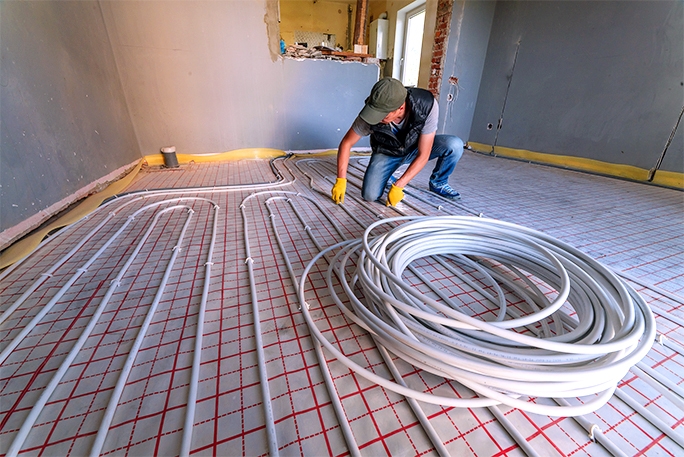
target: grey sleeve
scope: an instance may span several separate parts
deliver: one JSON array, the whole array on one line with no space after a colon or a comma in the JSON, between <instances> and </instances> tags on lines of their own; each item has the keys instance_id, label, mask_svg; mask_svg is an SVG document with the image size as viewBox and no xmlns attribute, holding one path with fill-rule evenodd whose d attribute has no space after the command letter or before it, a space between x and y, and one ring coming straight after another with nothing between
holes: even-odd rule
<instances>
[{"instance_id":1,"label":"grey sleeve","mask_svg":"<svg viewBox=\"0 0 684 457\"><path fill-rule=\"evenodd\" d=\"M352 126L353 131L362 137L370 135L371 133L370 125L358 116L353 123Z\"/></svg>"},{"instance_id":2,"label":"grey sleeve","mask_svg":"<svg viewBox=\"0 0 684 457\"><path fill-rule=\"evenodd\" d=\"M433 104L432 108L427 118L424 126L422 130L421 129L421 134L428 134L436 132L438 127L439 107L436 99Z\"/></svg>"}]
</instances>

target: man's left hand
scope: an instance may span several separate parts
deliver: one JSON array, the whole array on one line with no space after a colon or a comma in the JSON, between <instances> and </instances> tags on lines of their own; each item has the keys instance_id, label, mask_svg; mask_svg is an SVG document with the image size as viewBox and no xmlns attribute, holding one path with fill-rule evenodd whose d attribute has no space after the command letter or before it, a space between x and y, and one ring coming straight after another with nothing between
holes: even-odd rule
<instances>
[{"instance_id":1,"label":"man's left hand","mask_svg":"<svg viewBox=\"0 0 684 457\"><path fill-rule=\"evenodd\" d=\"M404 193L403 188L398 187L395 185L393 183L388 193L386 206L396 206L404 197Z\"/></svg>"}]
</instances>

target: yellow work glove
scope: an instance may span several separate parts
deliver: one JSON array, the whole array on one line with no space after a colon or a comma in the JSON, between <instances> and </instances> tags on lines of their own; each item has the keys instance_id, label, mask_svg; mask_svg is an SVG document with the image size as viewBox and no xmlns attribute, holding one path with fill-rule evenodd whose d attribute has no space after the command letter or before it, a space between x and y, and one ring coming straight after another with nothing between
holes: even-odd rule
<instances>
[{"instance_id":1,"label":"yellow work glove","mask_svg":"<svg viewBox=\"0 0 684 457\"><path fill-rule=\"evenodd\" d=\"M347 178L337 178L335 184L332 189L331 194L331 198L336 204L340 204L344 202L344 198L346 190Z\"/></svg>"},{"instance_id":2,"label":"yellow work glove","mask_svg":"<svg viewBox=\"0 0 684 457\"><path fill-rule=\"evenodd\" d=\"M386 206L396 206L404 197L404 193L403 188L398 187L395 185L393 183L388 193Z\"/></svg>"}]
</instances>

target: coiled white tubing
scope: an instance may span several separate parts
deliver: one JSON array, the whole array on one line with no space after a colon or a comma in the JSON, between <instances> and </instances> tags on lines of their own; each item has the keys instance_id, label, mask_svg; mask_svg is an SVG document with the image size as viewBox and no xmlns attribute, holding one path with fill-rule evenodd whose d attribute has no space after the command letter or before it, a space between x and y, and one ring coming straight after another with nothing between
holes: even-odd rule
<instances>
[{"instance_id":1,"label":"coiled white tubing","mask_svg":"<svg viewBox=\"0 0 684 457\"><path fill-rule=\"evenodd\" d=\"M575 416L593 412L609 400L623 376L651 349L655 336L655 320L650 308L634 290L603 265L570 245L535 230L496 220L474 217L445 216L441 217L400 217L381 220L366 228L362 239L342 242L321 251L304 269L298 292L302 312L314 337L342 363L360 375L394 392L430 403L458 407L480 407L503 404L533 413L555 416ZM444 397L401 386L368 370L343 354L314 324L305 295L308 274L320 259L337 250L327 270L327 285L334 301L348 318L372 334L390 352L409 363L433 374L455 381L477 393L473 398ZM442 262L470 270L467 275L456 276L458 268L442 271L471 286L462 286L474 296L479 292L490 309L499 308L496 317L486 321L469 315L462 303L448 297L437 298L435 293L424 294L404 279L404 271L421 258L437 256ZM565 406L558 405L550 399L582 397L579 402ZM404 222L381 235L371 236L375 229ZM348 300L344 300L336 293L340 283Z\"/></svg>"}]
</instances>

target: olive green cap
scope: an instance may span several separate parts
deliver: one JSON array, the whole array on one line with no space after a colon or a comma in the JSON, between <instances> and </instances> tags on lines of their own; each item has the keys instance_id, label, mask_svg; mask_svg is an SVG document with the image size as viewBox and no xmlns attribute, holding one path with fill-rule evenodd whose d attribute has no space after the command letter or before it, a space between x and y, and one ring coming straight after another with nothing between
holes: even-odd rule
<instances>
[{"instance_id":1,"label":"olive green cap","mask_svg":"<svg viewBox=\"0 0 684 457\"><path fill-rule=\"evenodd\" d=\"M377 82L371 90L370 96L365 101L365 106L358 115L371 126L379 123L391 112L396 110L401 107L405 100L407 95L407 90L399 80L389 77L385 77Z\"/></svg>"}]
</instances>

